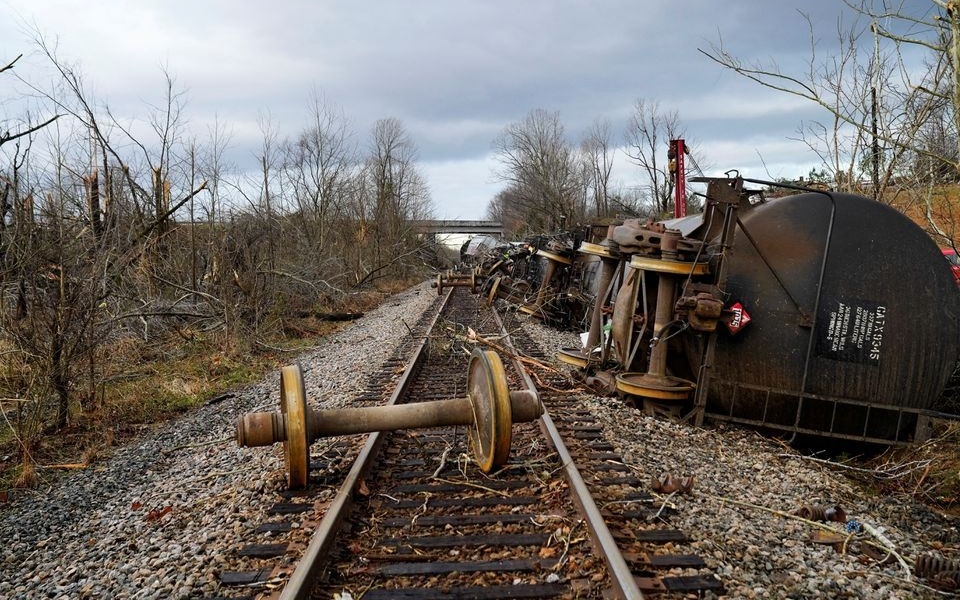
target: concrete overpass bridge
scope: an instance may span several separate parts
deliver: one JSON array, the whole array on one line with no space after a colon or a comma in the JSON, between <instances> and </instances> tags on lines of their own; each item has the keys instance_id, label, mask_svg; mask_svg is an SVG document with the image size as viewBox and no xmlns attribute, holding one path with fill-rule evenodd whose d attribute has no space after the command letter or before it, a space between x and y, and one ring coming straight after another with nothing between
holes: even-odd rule
<instances>
[{"instance_id":1,"label":"concrete overpass bridge","mask_svg":"<svg viewBox=\"0 0 960 600\"><path fill-rule=\"evenodd\" d=\"M501 222L472 220L420 220L418 221L413 221L413 227L418 231L425 234L483 234L501 237L503 236L503 225Z\"/></svg>"}]
</instances>

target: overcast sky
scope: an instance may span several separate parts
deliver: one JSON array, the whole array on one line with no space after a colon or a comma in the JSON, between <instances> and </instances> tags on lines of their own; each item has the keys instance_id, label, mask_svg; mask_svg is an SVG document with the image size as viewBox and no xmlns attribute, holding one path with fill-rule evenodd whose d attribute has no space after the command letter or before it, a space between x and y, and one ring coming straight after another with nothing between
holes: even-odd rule
<instances>
[{"instance_id":1,"label":"overcast sky","mask_svg":"<svg viewBox=\"0 0 960 600\"><path fill-rule=\"evenodd\" d=\"M266 113L283 136L293 136L305 128L312 89L343 110L362 144L377 118L398 117L416 143L438 218L483 218L488 200L504 186L497 181L491 141L507 126L537 107L557 112L574 142L596 117L610 118L619 141L636 98L658 101L663 109L676 109L690 136L699 143L714 176L732 168L754 178L804 176L818 161L795 137L802 122L824 117L802 100L767 90L720 67L698 51L720 41L743 59L775 60L787 69L809 58L811 37L798 6L814 20L819 53L829 53L836 44L837 21L845 5L839 0L583 0L444 0L426 1L190 0L0 0L0 63L26 53L19 75L30 79L37 32L56 45L60 58L77 63L90 90L116 113L143 116L164 98L164 69L185 93L188 124L203 138L215 118L231 130L231 159L242 169L260 147L259 115ZM638 173L621 157L614 177L630 186ZM933 4L928 0L912 0L920 11Z\"/></svg>"}]
</instances>

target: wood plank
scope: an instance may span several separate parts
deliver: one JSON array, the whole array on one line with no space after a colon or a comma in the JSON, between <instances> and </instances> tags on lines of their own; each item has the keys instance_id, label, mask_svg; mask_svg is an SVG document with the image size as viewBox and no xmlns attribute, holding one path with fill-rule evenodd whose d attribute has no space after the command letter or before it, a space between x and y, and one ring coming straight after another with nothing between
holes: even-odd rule
<instances>
[{"instance_id":1,"label":"wood plank","mask_svg":"<svg viewBox=\"0 0 960 600\"><path fill-rule=\"evenodd\" d=\"M700 556L693 554L670 554L666 555L651 555L649 564L653 567L658 568L673 568L677 567L696 568L703 568L707 565Z\"/></svg>"},{"instance_id":2,"label":"wood plank","mask_svg":"<svg viewBox=\"0 0 960 600\"><path fill-rule=\"evenodd\" d=\"M313 509L313 504L299 503L277 503L267 510L267 514L274 515L296 514L309 511Z\"/></svg>"},{"instance_id":3,"label":"wood plank","mask_svg":"<svg viewBox=\"0 0 960 600\"><path fill-rule=\"evenodd\" d=\"M543 569L552 569L557 563L558 559L511 559L509 560L452 562L438 562L416 563L408 562L389 564L378 567L373 571L378 575L383 576L440 575L452 573L491 572L498 572L513 571L520 572L535 571Z\"/></svg>"},{"instance_id":4,"label":"wood plank","mask_svg":"<svg viewBox=\"0 0 960 600\"><path fill-rule=\"evenodd\" d=\"M485 600L558 598L569 591L567 586L559 584L534 584L532 585L519 585L476 587L467 587L447 590L407 588L397 589L372 589L365 592L362 600Z\"/></svg>"},{"instance_id":5,"label":"wood plank","mask_svg":"<svg viewBox=\"0 0 960 600\"><path fill-rule=\"evenodd\" d=\"M587 452L587 458L594 460L605 460L614 461L619 463L623 463L623 459L620 454L613 452Z\"/></svg>"},{"instance_id":6,"label":"wood plank","mask_svg":"<svg viewBox=\"0 0 960 600\"><path fill-rule=\"evenodd\" d=\"M238 556L242 556L258 558L272 558L282 556L288 548L288 544L283 543L281 544L250 544L243 547L237 551Z\"/></svg>"},{"instance_id":7,"label":"wood plank","mask_svg":"<svg viewBox=\"0 0 960 600\"><path fill-rule=\"evenodd\" d=\"M413 525L420 527L440 527L448 525L481 525L497 523L511 524L531 522L530 520L543 518L543 515L516 513L498 514L484 513L482 514L462 515L421 516L416 518L406 517L391 517L382 521L382 526L390 528L406 527Z\"/></svg>"},{"instance_id":8,"label":"wood plank","mask_svg":"<svg viewBox=\"0 0 960 600\"><path fill-rule=\"evenodd\" d=\"M291 531L292 527L291 523L285 522L272 522L268 523L264 523L260 525L255 529L255 533L285 533Z\"/></svg>"},{"instance_id":9,"label":"wood plank","mask_svg":"<svg viewBox=\"0 0 960 600\"><path fill-rule=\"evenodd\" d=\"M658 568L665 569L678 567L701 568L706 566L703 560L700 556L693 554L674 554L652 555L641 553L624 553L625 560L632 565L647 568Z\"/></svg>"},{"instance_id":10,"label":"wood plank","mask_svg":"<svg viewBox=\"0 0 960 600\"><path fill-rule=\"evenodd\" d=\"M432 484L426 483L424 484L404 484L389 488L387 494L394 495L404 493L420 493L424 492L439 493L446 493L463 491L468 490L480 491L474 486L456 483L452 483ZM491 480L482 482L482 487L495 490L508 490L521 488L530 486L530 482L518 481Z\"/></svg>"},{"instance_id":11,"label":"wood plank","mask_svg":"<svg viewBox=\"0 0 960 600\"><path fill-rule=\"evenodd\" d=\"M408 546L416 548L439 548L473 546L544 546L549 540L551 536L543 534L489 534L491 535L443 536L427 536L407 538L393 538L382 541L380 545L385 546Z\"/></svg>"},{"instance_id":12,"label":"wood plank","mask_svg":"<svg viewBox=\"0 0 960 600\"><path fill-rule=\"evenodd\" d=\"M706 576L695 575L689 576L666 577L662 578L664 586L671 592L680 591L719 590L723 587L721 581L715 577L711 576Z\"/></svg>"},{"instance_id":13,"label":"wood plank","mask_svg":"<svg viewBox=\"0 0 960 600\"><path fill-rule=\"evenodd\" d=\"M217 576L221 584L233 586L248 585L269 580L273 568L250 571L237 572L233 571L222 572Z\"/></svg>"},{"instance_id":14,"label":"wood plank","mask_svg":"<svg viewBox=\"0 0 960 600\"><path fill-rule=\"evenodd\" d=\"M540 500L534 497L481 497L483 498L439 499L430 499L426 503L428 507L481 507L506 506L520 506L538 504ZM380 507L388 509L407 509L419 507L425 505L425 500L419 499L417 500L404 500L397 502L386 500L379 504Z\"/></svg>"},{"instance_id":15,"label":"wood plank","mask_svg":"<svg viewBox=\"0 0 960 600\"><path fill-rule=\"evenodd\" d=\"M605 478L597 477L596 480L599 485L608 486L626 485L638 487L645 485L645 483L635 476L626 476L622 477L613 477Z\"/></svg>"},{"instance_id":16,"label":"wood plank","mask_svg":"<svg viewBox=\"0 0 960 600\"><path fill-rule=\"evenodd\" d=\"M661 530L656 529L652 530L640 530L635 532L634 536L636 540L651 543L667 543L669 542L680 543L689 541L686 535L682 532L678 530Z\"/></svg>"},{"instance_id":17,"label":"wood plank","mask_svg":"<svg viewBox=\"0 0 960 600\"><path fill-rule=\"evenodd\" d=\"M598 441L594 441L585 445L592 450L597 451L604 451L611 452L615 451L614 446L608 442L602 440Z\"/></svg>"},{"instance_id":18,"label":"wood plank","mask_svg":"<svg viewBox=\"0 0 960 600\"><path fill-rule=\"evenodd\" d=\"M604 462L599 464L583 468L582 471L591 472L631 472L630 467L621 463Z\"/></svg>"},{"instance_id":19,"label":"wood plank","mask_svg":"<svg viewBox=\"0 0 960 600\"><path fill-rule=\"evenodd\" d=\"M298 498L305 498L310 497L314 494L307 490L283 490L278 492L277 494L285 500L292 500Z\"/></svg>"},{"instance_id":20,"label":"wood plank","mask_svg":"<svg viewBox=\"0 0 960 600\"><path fill-rule=\"evenodd\" d=\"M651 509L647 509L645 510L628 510L618 513L611 513L614 517L625 520L635 520L646 521L650 515L655 512ZM662 512L668 514L675 512L675 510L669 507L665 507Z\"/></svg>"},{"instance_id":21,"label":"wood plank","mask_svg":"<svg viewBox=\"0 0 960 600\"><path fill-rule=\"evenodd\" d=\"M635 490L627 493L620 497L621 500L642 501L646 501L651 499L652 497L650 493L646 491L639 490Z\"/></svg>"},{"instance_id":22,"label":"wood plank","mask_svg":"<svg viewBox=\"0 0 960 600\"><path fill-rule=\"evenodd\" d=\"M635 576L634 580L638 588L645 594L654 594L666 592L667 590L665 586L659 578L655 577L641 577Z\"/></svg>"},{"instance_id":23,"label":"wood plank","mask_svg":"<svg viewBox=\"0 0 960 600\"><path fill-rule=\"evenodd\" d=\"M391 473L390 478L398 480L421 479L428 480L433 478L437 469L435 467L428 471L407 471ZM438 475L444 477L457 477L461 476L461 472L454 462L443 469Z\"/></svg>"}]
</instances>

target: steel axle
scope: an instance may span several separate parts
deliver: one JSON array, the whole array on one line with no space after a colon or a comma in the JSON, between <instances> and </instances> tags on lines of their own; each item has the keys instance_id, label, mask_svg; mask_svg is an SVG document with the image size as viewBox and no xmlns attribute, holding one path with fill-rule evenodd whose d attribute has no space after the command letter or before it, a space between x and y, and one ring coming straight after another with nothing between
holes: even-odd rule
<instances>
[{"instance_id":1,"label":"steel axle","mask_svg":"<svg viewBox=\"0 0 960 600\"><path fill-rule=\"evenodd\" d=\"M470 426L469 434L474 454L480 468L486 472L494 471L505 464L509 456L512 423L538 419L543 410L535 390L508 391L501 359L495 352L476 349L471 356L468 372L468 397L437 401L386 406L316 410L307 408L302 373L297 365L284 367L281 372L280 412L261 412L245 414L237 420L237 441L240 446L253 447L284 443L289 488L300 488L306 486L309 445L321 437L396 430L448 426Z\"/></svg>"}]
</instances>

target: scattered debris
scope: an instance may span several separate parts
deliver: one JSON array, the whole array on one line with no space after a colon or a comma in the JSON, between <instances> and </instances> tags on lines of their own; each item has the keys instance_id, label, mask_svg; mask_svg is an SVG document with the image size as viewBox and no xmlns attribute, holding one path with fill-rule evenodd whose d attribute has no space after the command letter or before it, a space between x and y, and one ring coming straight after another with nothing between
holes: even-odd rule
<instances>
[{"instance_id":1,"label":"scattered debris","mask_svg":"<svg viewBox=\"0 0 960 600\"><path fill-rule=\"evenodd\" d=\"M668 473L663 473L658 477L653 479L651 483L651 489L655 492L665 494L671 494L677 492L686 494L692 491L694 484L694 478L690 476L676 477Z\"/></svg>"},{"instance_id":2,"label":"scattered debris","mask_svg":"<svg viewBox=\"0 0 960 600\"><path fill-rule=\"evenodd\" d=\"M818 505L805 505L793 513L800 517L811 521L826 522L833 522L846 523L847 519L845 511L838 505L830 507L825 507Z\"/></svg>"}]
</instances>

